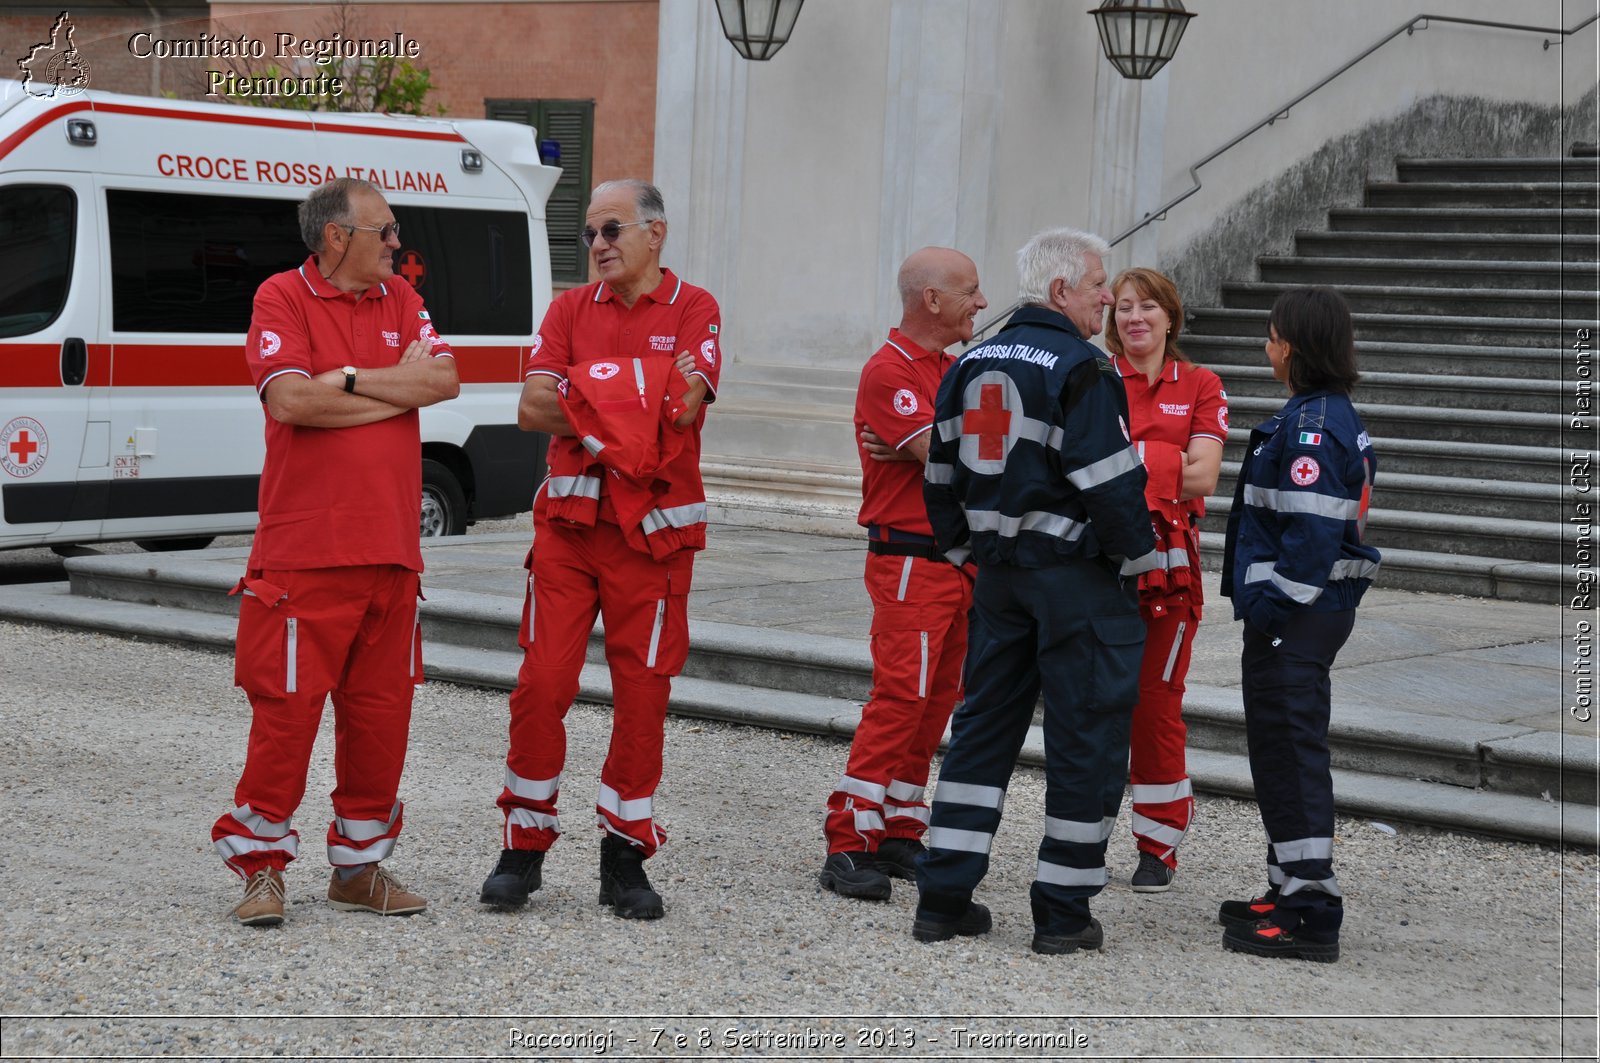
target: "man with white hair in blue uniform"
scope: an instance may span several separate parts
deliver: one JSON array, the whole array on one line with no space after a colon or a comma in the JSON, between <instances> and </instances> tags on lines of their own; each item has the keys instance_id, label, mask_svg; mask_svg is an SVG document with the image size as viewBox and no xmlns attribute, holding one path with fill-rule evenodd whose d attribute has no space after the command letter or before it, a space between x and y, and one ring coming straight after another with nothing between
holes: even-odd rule
<instances>
[{"instance_id":1,"label":"man with white hair in blue uniform","mask_svg":"<svg viewBox=\"0 0 1600 1063\"><path fill-rule=\"evenodd\" d=\"M988 932L991 915L971 894L985 874L1009 779L1043 687L1046 766L1046 825L1031 893L1035 953L1057 954L1101 947L1104 935L1088 904L1107 882L1104 855L1126 782L1131 719L1145 634L1134 576L1155 564L1155 540L1144 499L1145 471L1129 439L1125 389L1088 338L1101 331L1104 308L1112 303L1103 258L1109 247L1097 236L1071 229L1038 232L1018 254L1022 306L994 338L964 353L940 385L926 473L925 498L936 543L955 564L972 559L978 566L965 679L966 699L953 719L951 741L934 795L927 853L919 859L914 937L928 942Z\"/></svg>"}]
</instances>

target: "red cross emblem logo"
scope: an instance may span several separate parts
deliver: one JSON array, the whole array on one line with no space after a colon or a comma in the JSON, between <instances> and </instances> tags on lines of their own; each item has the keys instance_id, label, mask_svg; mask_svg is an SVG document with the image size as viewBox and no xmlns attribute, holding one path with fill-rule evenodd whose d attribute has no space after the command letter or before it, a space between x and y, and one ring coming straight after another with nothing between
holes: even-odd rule
<instances>
[{"instance_id":1,"label":"red cross emblem logo","mask_svg":"<svg viewBox=\"0 0 1600 1063\"><path fill-rule=\"evenodd\" d=\"M964 411L962 426L963 435L976 435L978 439L978 456L980 460L1002 460L1005 456L1005 444L1013 415L1004 408L1004 396L1002 387L998 384L983 384L980 388L979 409Z\"/></svg>"},{"instance_id":2,"label":"red cross emblem logo","mask_svg":"<svg viewBox=\"0 0 1600 1063\"><path fill-rule=\"evenodd\" d=\"M616 364L607 362L599 362L590 366L589 375L593 378L599 380L605 380L617 374L621 370Z\"/></svg>"},{"instance_id":3,"label":"red cross emblem logo","mask_svg":"<svg viewBox=\"0 0 1600 1063\"><path fill-rule=\"evenodd\" d=\"M1292 463L1290 469L1290 475L1293 482L1297 485L1303 487L1313 485L1320 477L1320 467L1316 460L1307 456L1301 456Z\"/></svg>"},{"instance_id":4,"label":"red cross emblem logo","mask_svg":"<svg viewBox=\"0 0 1600 1063\"><path fill-rule=\"evenodd\" d=\"M400 256L399 265L396 271L415 289L420 289L426 280L427 268L423 256L415 250L406 250Z\"/></svg>"},{"instance_id":5,"label":"red cross emblem logo","mask_svg":"<svg viewBox=\"0 0 1600 1063\"><path fill-rule=\"evenodd\" d=\"M0 431L0 465L9 475L19 478L29 477L44 466L48 453L48 439L43 427L37 420L27 417L17 417L6 424Z\"/></svg>"}]
</instances>

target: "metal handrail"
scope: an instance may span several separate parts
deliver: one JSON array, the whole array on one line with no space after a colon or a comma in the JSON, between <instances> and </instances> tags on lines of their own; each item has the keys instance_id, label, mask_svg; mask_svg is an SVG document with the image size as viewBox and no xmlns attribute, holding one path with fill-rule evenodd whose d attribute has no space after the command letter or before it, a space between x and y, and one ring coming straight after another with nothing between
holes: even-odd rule
<instances>
[{"instance_id":1,"label":"metal handrail","mask_svg":"<svg viewBox=\"0 0 1600 1063\"><path fill-rule=\"evenodd\" d=\"M1580 31L1600 19L1598 12L1568 29L1543 27L1428 14L1416 15L1293 99L1190 166L1188 170L1193 186L1146 214L1140 220L1107 242L1113 248L1149 224L1164 219L1170 210L1199 191L1203 187L1197 171L1262 129L1288 118L1292 109L1401 34L1412 36L1420 23L1425 31L1433 21L1509 30L1537 32L1565 37ZM977 328L968 344L974 343L1022 305L1019 300ZM1548 50L1554 42L1547 38L1543 43L1543 50Z\"/></svg>"}]
</instances>

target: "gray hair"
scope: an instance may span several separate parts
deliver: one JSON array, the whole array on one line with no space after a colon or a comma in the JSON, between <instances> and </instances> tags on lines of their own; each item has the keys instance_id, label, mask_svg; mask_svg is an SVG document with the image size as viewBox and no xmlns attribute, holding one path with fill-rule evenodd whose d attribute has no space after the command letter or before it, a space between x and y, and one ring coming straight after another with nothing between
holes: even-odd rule
<instances>
[{"instance_id":1,"label":"gray hair","mask_svg":"<svg viewBox=\"0 0 1600 1063\"><path fill-rule=\"evenodd\" d=\"M625 189L633 192L640 220L652 221L657 220L666 221L664 202L661 192L655 185L637 178L624 178L604 182L594 188L591 194L592 198L621 189Z\"/></svg>"},{"instance_id":2,"label":"gray hair","mask_svg":"<svg viewBox=\"0 0 1600 1063\"><path fill-rule=\"evenodd\" d=\"M1022 303L1036 305L1049 305L1051 281L1058 277L1075 289L1087 271L1086 257L1092 253L1104 259L1111 249L1105 240L1094 234L1071 228L1056 228L1038 232L1017 253L1019 277L1019 296Z\"/></svg>"},{"instance_id":3,"label":"gray hair","mask_svg":"<svg viewBox=\"0 0 1600 1063\"><path fill-rule=\"evenodd\" d=\"M350 199L353 192L366 191L381 196L381 191L368 181L348 177L334 179L319 186L298 207L299 226L304 243L315 255L324 251L324 232L327 224L353 224Z\"/></svg>"}]
</instances>

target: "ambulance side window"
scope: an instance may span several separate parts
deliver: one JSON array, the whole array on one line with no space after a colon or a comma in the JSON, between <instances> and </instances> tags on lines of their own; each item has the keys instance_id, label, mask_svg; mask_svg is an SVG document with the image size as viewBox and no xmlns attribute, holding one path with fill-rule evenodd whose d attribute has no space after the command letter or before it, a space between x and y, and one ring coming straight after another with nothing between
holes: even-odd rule
<instances>
[{"instance_id":1,"label":"ambulance side window","mask_svg":"<svg viewBox=\"0 0 1600 1063\"><path fill-rule=\"evenodd\" d=\"M242 333L248 331L255 291L270 275L299 266L308 254L299 237L296 200L175 194L113 189L106 191L112 264L112 329L131 332Z\"/></svg>"},{"instance_id":2,"label":"ambulance side window","mask_svg":"<svg viewBox=\"0 0 1600 1063\"><path fill-rule=\"evenodd\" d=\"M46 327L58 317L64 306L69 289L75 240L76 196L66 187L35 185L9 185L0 196L0 338L28 335Z\"/></svg>"},{"instance_id":3,"label":"ambulance side window","mask_svg":"<svg viewBox=\"0 0 1600 1063\"><path fill-rule=\"evenodd\" d=\"M402 231L402 246L393 259L395 272L410 281L421 295L440 334L448 339L474 335L528 335L534 330L529 225L526 213L507 211L416 207L390 204Z\"/></svg>"}]
</instances>

